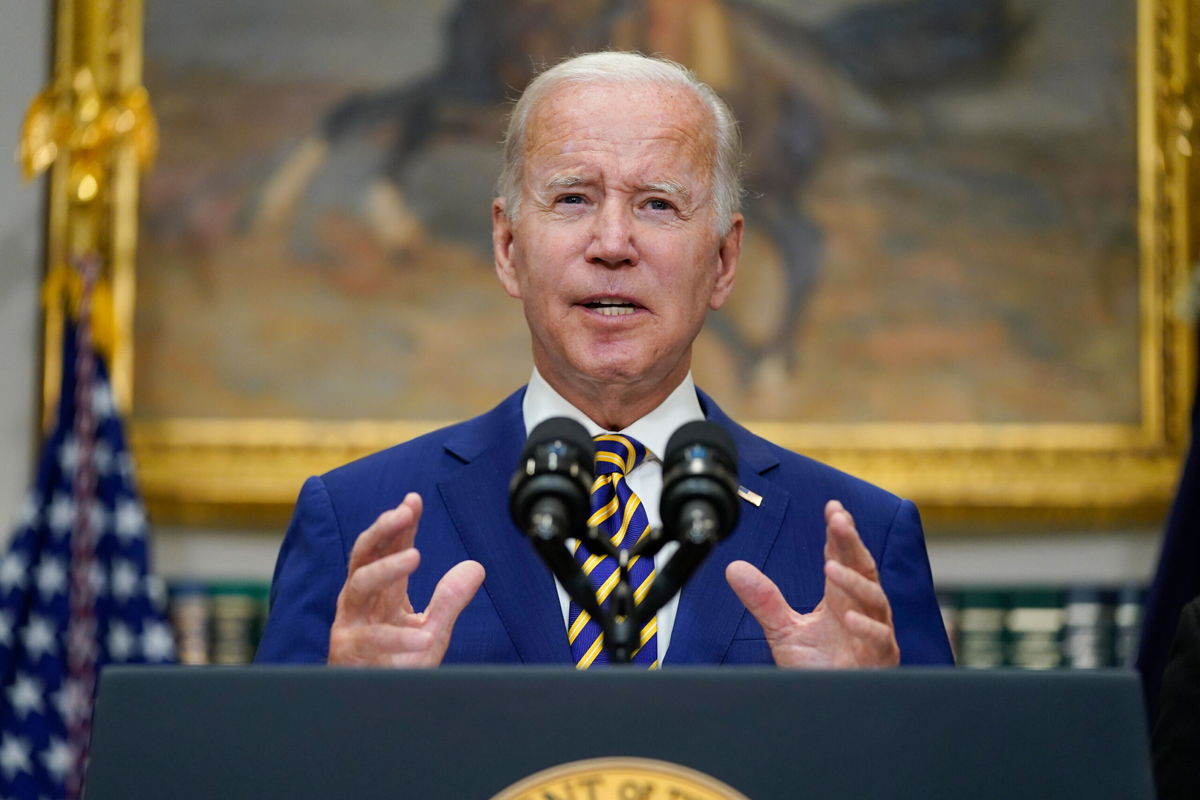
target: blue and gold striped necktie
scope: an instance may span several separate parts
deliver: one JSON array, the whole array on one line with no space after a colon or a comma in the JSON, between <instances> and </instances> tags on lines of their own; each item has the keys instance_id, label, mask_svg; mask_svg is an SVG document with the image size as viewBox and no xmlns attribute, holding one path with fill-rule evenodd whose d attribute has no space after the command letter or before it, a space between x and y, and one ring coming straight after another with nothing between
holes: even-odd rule
<instances>
[{"instance_id":1,"label":"blue and gold striped necktie","mask_svg":"<svg viewBox=\"0 0 1200 800\"><path fill-rule=\"evenodd\" d=\"M629 487L625 478L646 455L645 447L630 437L618 434L596 435L595 479L592 488L590 526L595 526L605 533L616 547L629 550L648 527L648 517L639 497ZM574 661L579 669L586 669L595 664L608 664L608 654L604 651L602 627L575 603L571 601L568 618L568 636ZM607 611L610 597L618 581L618 564L614 558L594 555L577 542L575 556L588 577L602 607ZM635 603L641 603L654 578L653 558L636 557L630 560L628 569ZM651 618L642 628L639 646L633 656L633 663L657 669L656 618Z\"/></svg>"}]
</instances>

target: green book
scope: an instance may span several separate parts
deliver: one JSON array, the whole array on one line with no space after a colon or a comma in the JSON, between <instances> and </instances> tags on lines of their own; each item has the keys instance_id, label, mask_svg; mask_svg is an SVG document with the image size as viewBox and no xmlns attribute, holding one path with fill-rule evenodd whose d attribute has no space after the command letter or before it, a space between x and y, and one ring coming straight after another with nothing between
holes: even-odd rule
<instances>
[{"instance_id":1,"label":"green book","mask_svg":"<svg viewBox=\"0 0 1200 800\"><path fill-rule=\"evenodd\" d=\"M212 610L211 649L213 664L238 665L252 662L262 630L266 612L267 586L257 582L221 582L212 584L209 588Z\"/></svg>"},{"instance_id":2,"label":"green book","mask_svg":"<svg viewBox=\"0 0 1200 800\"><path fill-rule=\"evenodd\" d=\"M1004 635L1006 600L1004 593L1000 591L981 589L962 590L959 596L957 656L959 666L970 668L991 668L1003 666L1005 658Z\"/></svg>"},{"instance_id":3,"label":"green book","mask_svg":"<svg viewBox=\"0 0 1200 800\"><path fill-rule=\"evenodd\" d=\"M171 583L169 591L169 614L176 639L176 650L179 663L185 665L206 665L211 663L210 640L210 628L211 606L208 588L204 583L196 581L176 581Z\"/></svg>"},{"instance_id":4,"label":"green book","mask_svg":"<svg viewBox=\"0 0 1200 800\"><path fill-rule=\"evenodd\" d=\"M1048 588L1024 588L1013 590L1010 595L1009 607L1005 614L1005 663L1009 666L1026 669L1049 669L1059 667L1062 663L1062 638L1064 619L1063 592Z\"/></svg>"}]
</instances>

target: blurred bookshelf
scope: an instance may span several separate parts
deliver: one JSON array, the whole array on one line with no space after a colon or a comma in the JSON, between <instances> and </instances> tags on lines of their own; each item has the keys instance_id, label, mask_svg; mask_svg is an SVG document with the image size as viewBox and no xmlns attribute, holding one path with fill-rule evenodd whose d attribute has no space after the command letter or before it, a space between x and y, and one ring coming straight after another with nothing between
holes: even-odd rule
<instances>
[{"instance_id":1,"label":"blurred bookshelf","mask_svg":"<svg viewBox=\"0 0 1200 800\"><path fill-rule=\"evenodd\" d=\"M216 581L178 580L169 583L169 608L171 621L175 631L179 662L186 665L238 665L252 662L266 619L268 603L269 583L253 581Z\"/></svg>"},{"instance_id":2,"label":"blurred bookshelf","mask_svg":"<svg viewBox=\"0 0 1200 800\"><path fill-rule=\"evenodd\" d=\"M1107 585L1075 584L1034 586L968 585L939 588L938 599L959 668L1078 669L1134 666L1145 592L1142 584ZM176 636L180 661L186 665L238 665L252 662L267 615L269 584L261 581L224 581L174 580L169 583L170 613Z\"/></svg>"},{"instance_id":3,"label":"blurred bookshelf","mask_svg":"<svg viewBox=\"0 0 1200 800\"><path fill-rule=\"evenodd\" d=\"M1057 586L968 586L938 589L938 599L959 667L969 668L1086 669L1119 667L1132 668L1136 657L1145 593L1143 584L1109 585L1080 584Z\"/></svg>"}]
</instances>

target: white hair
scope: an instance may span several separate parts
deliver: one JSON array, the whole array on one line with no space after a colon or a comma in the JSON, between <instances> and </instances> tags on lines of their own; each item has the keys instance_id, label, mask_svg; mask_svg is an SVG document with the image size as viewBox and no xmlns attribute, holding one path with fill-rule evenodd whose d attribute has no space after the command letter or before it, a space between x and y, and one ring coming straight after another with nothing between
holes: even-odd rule
<instances>
[{"instance_id":1,"label":"white hair","mask_svg":"<svg viewBox=\"0 0 1200 800\"><path fill-rule=\"evenodd\" d=\"M715 155L711 178L713 203L719 234L724 235L732 224L732 215L739 210L742 192L740 173L740 139L737 122L729 108L713 89L701 81L688 68L669 60L630 52L606 51L575 56L538 74L525 89L512 111L504 140L504 164L496 185L497 194L505 200L505 216L514 221L519 208L525 139L529 119L538 102L558 86L571 83L644 84L688 89L712 114Z\"/></svg>"}]
</instances>

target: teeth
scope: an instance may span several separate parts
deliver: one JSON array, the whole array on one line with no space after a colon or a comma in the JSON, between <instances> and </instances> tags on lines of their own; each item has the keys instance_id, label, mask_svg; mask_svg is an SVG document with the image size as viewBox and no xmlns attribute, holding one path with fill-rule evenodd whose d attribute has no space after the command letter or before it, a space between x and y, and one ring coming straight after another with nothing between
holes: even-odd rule
<instances>
[{"instance_id":1,"label":"teeth","mask_svg":"<svg viewBox=\"0 0 1200 800\"><path fill-rule=\"evenodd\" d=\"M603 298L598 300L587 303L588 307L606 316L618 316L632 314L637 310L637 305L624 300L615 298Z\"/></svg>"}]
</instances>

